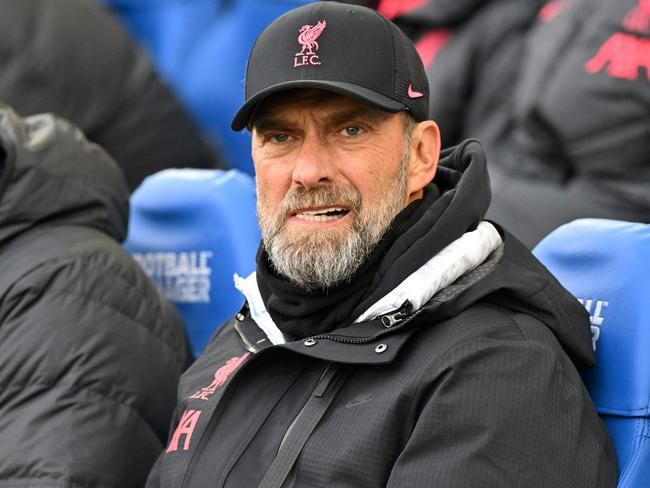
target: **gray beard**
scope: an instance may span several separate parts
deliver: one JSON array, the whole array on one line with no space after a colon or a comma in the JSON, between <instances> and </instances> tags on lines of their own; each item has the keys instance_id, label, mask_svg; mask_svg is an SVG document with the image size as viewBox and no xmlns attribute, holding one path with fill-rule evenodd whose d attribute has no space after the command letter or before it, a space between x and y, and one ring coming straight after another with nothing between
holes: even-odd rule
<instances>
[{"instance_id":1,"label":"gray beard","mask_svg":"<svg viewBox=\"0 0 650 488\"><path fill-rule=\"evenodd\" d=\"M329 185L323 186L313 189L298 189L287 195L274 215L270 215L258 206L258 212L265 250L274 269L279 274L305 290L327 289L349 281L364 262L390 227L395 216L405 208L406 178L408 166L408 155L406 149L402 157L399 176L394 188L377 207L363 211L359 194L354 188L340 190ZM351 226L340 232L326 232L322 233L305 231L292 236L283 231L283 220L289 210L295 208L315 206L325 206L344 203L350 206L353 220ZM282 222L275 217L280 215Z\"/></svg>"}]
</instances>

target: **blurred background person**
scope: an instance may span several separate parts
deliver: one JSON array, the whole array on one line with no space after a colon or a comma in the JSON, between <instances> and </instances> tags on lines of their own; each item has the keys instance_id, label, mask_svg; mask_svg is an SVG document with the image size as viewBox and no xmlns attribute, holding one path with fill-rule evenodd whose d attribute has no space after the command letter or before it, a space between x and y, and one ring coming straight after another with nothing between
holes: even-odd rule
<instances>
[{"instance_id":1,"label":"blurred background person","mask_svg":"<svg viewBox=\"0 0 650 488\"><path fill-rule=\"evenodd\" d=\"M0 100L10 105L23 116L43 112L55 113L75 123L90 140L103 146L124 171L130 190L134 189L145 176L169 167L191 167L204 168L223 167L210 146L205 142L184 108L154 70L144 51L136 45L119 22L93 0L20 0L0 0Z\"/></svg>"},{"instance_id":2,"label":"blurred background person","mask_svg":"<svg viewBox=\"0 0 650 488\"><path fill-rule=\"evenodd\" d=\"M49 114L22 119L5 106L0 106L0 385L0 486L120 487L141 487L153 462L163 447L174 404L177 381L190 360L182 321L136 263L120 246L127 229L129 192L119 168L101 148L88 142L74 126Z\"/></svg>"},{"instance_id":3,"label":"blurred background person","mask_svg":"<svg viewBox=\"0 0 650 488\"><path fill-rule=\"evenodd\" d=\"M443 146L451 146L468 137L477 138L486 146L494 195L488 216L507 227L530 247L559 225L581 217L595 217L650 222L650 49L650 11L647 0L554 0L548 3L537 0L421 0L405 1L381 0L377 10L392 18L413 38L425 63L432 93L444 93L445 97L431 97L430 115L441 127Z\"/></svg>"}]
</instances>

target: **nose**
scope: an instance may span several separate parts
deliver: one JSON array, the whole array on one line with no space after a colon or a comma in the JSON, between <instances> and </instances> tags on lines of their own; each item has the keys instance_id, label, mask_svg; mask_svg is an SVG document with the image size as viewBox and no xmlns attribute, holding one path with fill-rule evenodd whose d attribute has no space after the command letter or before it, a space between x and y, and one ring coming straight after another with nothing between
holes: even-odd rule
<instances>
[{"instance_id":1,"label":"nose","mask_svg":"<svg viewBox=\"0 0 650 488\"><path fill-rule=\"evenodd\" d=\"M333 182L335 167L329 153L326 143L320 139L317 135L307 135L303 140L297 155L296 161L293 170L292 179L294 184L308 188L314 188L326 183Z\"/></svg>"}]
</instances>

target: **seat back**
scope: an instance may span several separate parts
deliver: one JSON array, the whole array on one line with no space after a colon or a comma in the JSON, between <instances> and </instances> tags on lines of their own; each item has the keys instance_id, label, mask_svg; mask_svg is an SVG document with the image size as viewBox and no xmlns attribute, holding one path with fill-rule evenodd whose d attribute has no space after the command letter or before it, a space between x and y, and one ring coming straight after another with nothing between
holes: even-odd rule
<instances>
[{"instance_id":1,"label":"seat back","mask_svg":"<svg viewBox=\"0 0 650 488\"><path fill-rule=\"evenodd\" d=\"M124 245L176 307L185 322L193 352L198 355L219 325L238 310L243 303L243 296L234 288L233 274L248 275L255 269L255 256L260 239L256 216L255 186L251 177L236 170L225 171L217 170L173 169L159 172L147 178L132 195L129 233Z\"/></svg>"},{"instance_id":2,"label":"seat back","mask_svg":"<svg viewBox=\"0 0 650 488\"><path fill-rule=\"evenodd\" d=\"M166 80L174 80L176 76L182 76L181 66L187 56L187 53L192 51L197 41L217 22L224 7L231 0L96 0L109 7L119 16L132 35L145 46L155 62L158 71L162 73Z\"/></svg>"},{"instance_id":3,"label":"seat back","mask_svg":"<svg viewBox=\"0 0 650 488\"><path fill-rule=\"evenodd\" d=\"M563 285L577 297L590 313L592 338L598 364L582 376L599 413L610 433L615 446L619 470L619 488L650 487L650 225L600 219L580 219L559 227L537 245L534 252Z\"/></svg>"}]
</instances>

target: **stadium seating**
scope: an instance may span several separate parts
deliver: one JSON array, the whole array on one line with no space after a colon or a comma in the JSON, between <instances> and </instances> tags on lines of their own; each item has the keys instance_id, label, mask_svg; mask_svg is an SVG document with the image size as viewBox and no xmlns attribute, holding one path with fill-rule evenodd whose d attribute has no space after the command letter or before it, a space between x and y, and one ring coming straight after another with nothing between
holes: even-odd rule
<instances>
[{"instance_id":1,"label":"stadium seating","mask_svg":"<svg viewBox=\"0 0 650 488\"><path fill-rule=\"evenodd\" d=\"M243 303L243 298L233 285L234 272L246 277L255 269L255 256L260 237L256 216L255 186L251 177L238 171L172 169L159 172L147 178L132 195L129 233L124 245L175 305L185 321L193 353L198 355L219 325L238 310Z\"/></svg>"},{"instance_id":2,"label":"stadium seating","mask_svg":"<svg viewBox=\"0 0 650 488\"><path fill-rule=\"evenodd\" d=\"M111 7L135 35L149 50L156 65L184 103L202 130L212 141L231 166L253 175L253 166L250 154L250 135L245 131L237 133L230 129L231 120L244 99L244 81L247 59L255 39L268 24L285 12L315 0L97 0ZM296 50L299 48L296 32Z\"/></svg>"},{"instance_id":3,"label":"stadium seating","mask_svg":"<svg viewBox=\"0 0 650 488\"><path fill-rule=\"evenodd\" d=\"M614 441L619 469L619 488L638 488L650 486L650 233L650 225L600 219L580 219L558 228L539 243L534 252L567 289L579 299L590 313L593 343L598 362L596 367L584 373L584 380L596 406Z\"/></svg>"},{"instance_id":4,"label":"stadium seating","mask_svg":"<svg viewBox=\"0 0 650 488\"><path fill-rule=\"evenodd\" d=\"M153 58L158 69L168 80L175 78L180 64L186 59L187 54L202 35L211 28L219 16L227 0L96 0L111 8L121 19L134 37L145 46Z\"/></svg>"}]
</instances>

